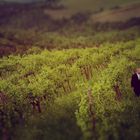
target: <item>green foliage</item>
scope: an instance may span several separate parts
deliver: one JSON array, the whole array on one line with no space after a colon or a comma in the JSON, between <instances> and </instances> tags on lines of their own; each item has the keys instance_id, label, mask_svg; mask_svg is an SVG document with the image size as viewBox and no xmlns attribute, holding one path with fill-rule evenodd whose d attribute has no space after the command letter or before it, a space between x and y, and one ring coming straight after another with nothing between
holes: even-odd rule
<instances>
[{"instance_id":1,"label":"green foliage","mask_svg":"<svg viewBox=\"0 0 140 140\"><path fill-rule=\"evenodd\" d=\"M90 83L88 88L92 88L92 104L91 104L93 111L95 115L93 122L91 123L90 109L89 107L90 99L89 101L88 91L84 91L84 92L81 96L81 101L79 104L79 111L78 109L76 113L78 126L79 125L81 127L83 134L83 139L87 140L91 139L95 139L97 138L102 140L107 139L125 139L125 135L121 135L124 131L127 135L131 136L126 138L131 139L136 139L139 137L138 133L137 133L140 128L136 126L134 131L133 129L135 122L135 121L139 122L139 120L136 116L135 120L132 119L134 119L132 114L129 115L129 117L124 119L125 118L123 117L128 115L128 111L131 107L132 108L136 111L135 114L139 115L139 108L138 110L139 103L135 103L137 99L132 98L132 91L130 87L130 78L133 70L136 66L136 60L133 59L136 57L140 57L137 55L133 55L133 53L138 51L139 47L131 42L126 44L123 56L122 54L117 55L117 57L112 57L107 67L101 71L97 81L96 82L93 78L92 84L93 82L92 87L91 87ZM129 129L133 131L131 133L136 132L136 135L134 136L131 135ZM132 44L133 44L133 52L131 49ZM96 127L93 130L92 127ZM132 52L132 55L129 53ZM137 107L137 111L135 110ZM126 126L122 126L122 124L124 125ZM95 126L91 126L94 125L95 123ZM131 126L130 124L131 121Z\"/></svg>"},{"instance_id":2,"label":"green foliage","mask_svg":"<svg viewBox=\"0 0 140 140\"><path fill-rule=\"evenodd\" d=\"M133 96L130 86L130 78L134 68L140 65L139 60L139 44L140 40L138 39L132 41L112 43L104 43L98 48L89 48L56 50L50 51L46 50L42 51L35 48L29 50L27 54L14 56L12 55L7 56L0 59L0 113L2 113L1 118L0 126L2 126L1 134L4 127L12 136L24 135L23 139L33 139L37 138L48 139L46 138L55 139L65 139L67 135L74 140L81 138L81 132L83 135L82 139L88 140L95 139L103 140L112 138L117 140L121 138L125 140L125 136L122 133L123 129L128 136L127 139L136 139L140 137L138 133L139 127L136 122L140 122L137 116L139 113L139 102L135 102L136 100ZM17 135L13 131L19 128ZM136 133L133 137L133 128ZM132 109L133 113L128 114ZM74 128L75 132L70 131ZM20 132L23 127L24 131ZM80 42L84 38L80 38ZM133 114L137 117L133 118ZM62 132L66 133L63 136ZM34 126L32 130L32 125Z\"/></svg>"},{"instance_id":3,"label":"green foliage","mask_svg":"<svg viewBox=\"0 0 140 140\"><path fill-rule=\"evenodd\" d=\"M112 28L108 25L100 25L99 27L89 22L90 23L84 23L79 26L79 24L74 23L71 21L64 21L64 23L60 21L57 21L53 23L52 24L50 19L46 19L46 17L39 17L42 19L37 19L42 23L41 28L38 24L34 27L31 22L32 27L28 27L28 31L24 25L13 27L11 24L0 28L0 57L5 56L11 54L23 54L31 52L36 50L37 52L37 46L40 50L45 49L50 49L48 50L58 49L62 49L79 48L83 48L100 47L100 45L107 42L112 43L126 42L132 40L134 40L138 38L140 34L139 31L139 26L134 27L124 30L116 29L109 29ZM24 23L27 19L25 19L21 20L21 18L20 18L20 22ZM33 15L37 16L35 12ZM27 17L26 13L24 18ZM44 20L47 20L46 24ZM19 22L17 21L15 20L15 22ZM118 25L114 25L115 27ZM34 16L33 19L34 21Z\"/></svg>"}]
</instances>

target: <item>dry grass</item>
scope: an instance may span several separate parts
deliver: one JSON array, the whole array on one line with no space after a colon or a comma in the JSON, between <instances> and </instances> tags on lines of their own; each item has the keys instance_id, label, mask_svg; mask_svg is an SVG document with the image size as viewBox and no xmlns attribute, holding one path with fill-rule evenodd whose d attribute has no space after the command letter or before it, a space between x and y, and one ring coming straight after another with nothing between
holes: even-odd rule
<instances>
[{"instance_id":1,"label":"dry grass","mask_svg":"<svg viewBox=\"0 0 140 140\"><path fill-rule=\"evenodd\" d=\"M140 17L140 1L139 3L127 4L126 6L126 4L122 6L121 5L119 9L106 9L102 12L97 13L92 15L91 18L92 21L95 22L112 22L125 21L134 17ZM95 5L92 5L92 2L91 5L87 8L85 7L87 7L89 3L85 5L85 6L82 10L82 6L78 8L76 5L74 7L74 3L69 4L70 6L65 9L49 10L44 10L44 13L49 15L54 19L56 19L69 18L74 14L78 12L89 11L87 10L94 11L98 5L98 8L102 5L99 6L99 2L96 2ZM93 6L94 8L94 10L92 8ZM82 2L85 0L80 1ZM82 5L85 3L80 4ZM110 4L111 6L111 3Z\"/></svg>"},{"instance_id":2,"label":"dry grass","mask_svg":"<svg viewBox=\"0 0 140 140\"><path fill-rule=\"evenodd\" d=\"M140 3L136 3L138 4L127 5L123 6L118 9L109 10L93 15L91 18L93 22L112 22L125 21L135 17L140 17Z\"/></svg>"}]
</instances>

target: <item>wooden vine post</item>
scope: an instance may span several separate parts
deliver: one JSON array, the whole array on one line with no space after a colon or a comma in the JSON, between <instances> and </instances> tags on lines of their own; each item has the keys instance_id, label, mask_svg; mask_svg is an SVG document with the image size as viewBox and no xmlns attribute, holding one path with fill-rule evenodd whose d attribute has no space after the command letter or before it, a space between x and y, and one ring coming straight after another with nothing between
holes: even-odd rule
<instances>
[{"instance_id":1,"label":"wooden vine post","mask_svg":"<svg viewBox=\"0 0 140 140\"><path fill-rule=\"evenodd\" d=\"M122 98L122 94L120 90L119 84L118 83L114 86L114 90L116 94L116 100L120 101Z\"/></svg>"},{"instance_id":2,"label":"wooden vine post","mask_svg":"<svg viewBox=\"0 0 140 140\"><path fill-rule=\"evenodd\" d=\"M92 90L91 87L88 91L88 100L89 114L91 123L92 125L92 129L91 127L92 131L91 129L93 135L94 135L96 122L95 112L93 110L93 101Z\"/></svg>"}]
</instances>

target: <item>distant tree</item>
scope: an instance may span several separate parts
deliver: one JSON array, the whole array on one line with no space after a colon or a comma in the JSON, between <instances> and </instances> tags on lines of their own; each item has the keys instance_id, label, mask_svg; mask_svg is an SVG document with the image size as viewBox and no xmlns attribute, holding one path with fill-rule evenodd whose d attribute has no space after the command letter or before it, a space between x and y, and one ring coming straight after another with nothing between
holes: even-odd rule
<instances>
[{"instance_id":1,"label":"distant tree","mask_svg":"<svg viewBox=\"0 0 140 140\"><path fill-rule=\"evenodd\" d=\"M58 2L61 0L43 0L45 1L47 5L52 6L58 4Z\"/></svg>"},{"instance_id":2,"label":"distant tree","mask_svg":"<svg viewBox=\"0 0 140 140\"><path fill-rule=\"evenodd\" d=\"M86 22L89 18L90 17L90 13L88 12L84 12L86 13L77 13L71 17L71 20L75 21L74 22L79 24L80 23Z\"/></svg>"},{"instance_id":3,"label":"distant tree","mask_svg":"<svg viewBox=\"0 0 140 140\"><path fill-rule=\"evenodd\" d=\"M117 6L114 6L109 9L114 10L120 9L120 6L116 5Z\"/></svg>"}]
</instances>

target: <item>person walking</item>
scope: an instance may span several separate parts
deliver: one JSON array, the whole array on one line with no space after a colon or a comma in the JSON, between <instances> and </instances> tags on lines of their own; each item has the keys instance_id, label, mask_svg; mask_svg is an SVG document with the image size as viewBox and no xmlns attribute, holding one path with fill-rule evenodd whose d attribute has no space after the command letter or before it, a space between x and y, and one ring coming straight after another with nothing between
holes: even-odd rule
<instances>
[{"instance_id":1,"label":"person walking","mask_svg":"<svg viewBox=\"0 0 140 140\"><path fill-rule=\"evenodd\" d=\"M138 68L134 71L136 72L132 75L131 84L131 86L133 89L136 96L139 97L140 95L140 68Z\"/></svg>"}]
</instances>

